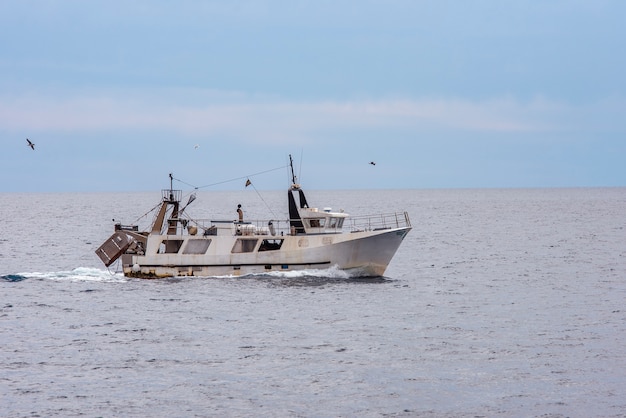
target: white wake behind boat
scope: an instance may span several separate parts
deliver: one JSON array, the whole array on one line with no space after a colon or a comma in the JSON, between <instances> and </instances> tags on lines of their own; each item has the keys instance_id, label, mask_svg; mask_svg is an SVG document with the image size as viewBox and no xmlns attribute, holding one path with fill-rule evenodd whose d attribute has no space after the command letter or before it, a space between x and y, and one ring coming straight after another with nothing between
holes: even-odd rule
<instances>
[{"instance_id":1,"label":"white wake behind boat","mask_svg":"<svg viewBox=\"0 0 626 418\"><path fill-rule=\"evenodd\" d=\"M114 233L95 252L107 267L120 258L124 276L142 278L157 278L177 276L197 276L201 277L258 274L279 271L338 268L359 276L382 276L395 253L411 228L408 212L351 217L347 213L309 207L304 192L297 183L291 163L292 184L288 191L289 220L240 221L196 220L188 216L181 204L182 191L171 188L162 191L162 202L149 231L140 232L137 226L116 224Z\"/></svg>"}]
</instances>

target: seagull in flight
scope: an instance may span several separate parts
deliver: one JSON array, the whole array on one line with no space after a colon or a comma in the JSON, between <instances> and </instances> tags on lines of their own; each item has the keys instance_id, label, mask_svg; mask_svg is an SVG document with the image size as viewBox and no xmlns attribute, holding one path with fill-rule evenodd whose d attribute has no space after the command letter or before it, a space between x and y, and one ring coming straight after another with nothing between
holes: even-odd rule
<instances>
[{"instance_id":1,"label":"seagull in flight","mask_svg":"<svg viewBox=\"0 0 626 418\"><path fill-rule=\"evenodd\" d=\"M32 142L27 138L26 137L27 145L28 146L33 150L35 149L35 144Z\"/></svg>"},{"instance_id":2,"label":"seagull in flight","mask_svg":"<svg viewBox=\"0 0 626 418\"><path fill-rule=\"evenodd\" d=\"M374 166L377 164L373 161L369 162L369 164Z\"/></svg>"}]
</instances>

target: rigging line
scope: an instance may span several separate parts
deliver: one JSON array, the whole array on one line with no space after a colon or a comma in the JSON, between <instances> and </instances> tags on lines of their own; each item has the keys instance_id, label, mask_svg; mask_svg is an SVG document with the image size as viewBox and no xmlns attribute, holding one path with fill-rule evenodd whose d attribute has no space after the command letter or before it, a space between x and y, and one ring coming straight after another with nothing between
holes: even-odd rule
<instances>
[{"instance_id":1,"label":"rigging line","mask_svg":"<svg viewBox=\"0 0 626 418\"><path fill-rule=\"evenodd\" d=\"M141 218L142 218L146 217L149 213L154 211L157 207L161 205L161 202L160 202L157 204L152 208L142 215L137 218L134 222L135 225Z\"/></svg>"},{"instance_id":2,"label":"rigging line","mask_svg":"<svg viewBox=\"0 0 626 418\"><path fill-rule=\"evenodd\" d=\"M198 187L186 182L176 178L172 178L175 180L179 182L194 188L194 189L198 189Z\"/></svg>"},{"instance_id":3,"label":"rigging line","mask_svg":"<svg viewBox=\"0 0 626 418\"><path fill-rule=\"evenodd\" d=\"M250 185L252 186L259 197L261 199L268 209L272 214L275 220L276 219L278 218L271 208L263 198L262 196L256 188L254 184L254 183L251 182Z\"/></svg>"},{"instance_id":4,"label":"rigging line","mask_svg":"<svg viewBox=\"0 0 626 418\"><path fill-rule=\"evenodd\" d=\"M194 190L198 190L200 188L191 184L181 180L174 177L173 176L173 180L175 180L179 182L194 188ZM190 196L191 195L195 193L193 192L194 191L186 193L182 198L183 200ZM189 203L182 208L185 209L188 205Z\"/></svg>"},{"instance_id":5,"label":"rigging line","mask_svg":"<svg viewBox=\"0 0 626 418\"><path fill-rule=\"evenodd\" d=\"M226 183L240 180L266 173L278 170L283 169L288 166L282 166L276 168L243 176L215 183L197 187L195 188L198 189L205 188Z\"/></svg>"},{"instance_id":6,"label":"rigging line","mask_svg":"<svg viewBox=\"0 0 626 418\"><path fill-rule=\"evenodd\" d=\"M299 183L302 184L301 179L300 181L302 166L303 154L303 150L301 150L301 155L299 169L298 180L299 178Z\"/></svg>"}]
</instances>

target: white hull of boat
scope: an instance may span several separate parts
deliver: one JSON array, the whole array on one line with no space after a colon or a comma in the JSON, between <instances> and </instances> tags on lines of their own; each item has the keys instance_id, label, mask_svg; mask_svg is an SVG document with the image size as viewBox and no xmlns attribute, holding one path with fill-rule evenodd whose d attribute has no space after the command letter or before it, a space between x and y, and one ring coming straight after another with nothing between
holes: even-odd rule
<instances>
[{"instance_id":1,"label":"white hull of boat","mask_svg":"<svg viewBox=\"0 0 626 418\"><path fill-rule=\"evenodd\" d=\"M382 276L400 244L411 228L403 227L376 231L366 231L338 234L289 235L277 237L252 235L244 238L240 236L198 237L183 235L166 236L156 235L148 237L146 251L146 255L123 255L122 260L124 274L129 277L154 278L177 276L197 276L202 277L225 276L236 276L266 273L276 271L314 270L334 267L343 270L350 271L359 276ZM178 242L181 249L186 248L189 240L211 240L210 244L205 254L186 254L181 250L175 254L159 253L159 245L168 240ZM259 251L264 239L279 239L283 242L279 250ZM249 252L239 253L231 252L239 239L255 243Z\"/></svg>"}]
</instances>

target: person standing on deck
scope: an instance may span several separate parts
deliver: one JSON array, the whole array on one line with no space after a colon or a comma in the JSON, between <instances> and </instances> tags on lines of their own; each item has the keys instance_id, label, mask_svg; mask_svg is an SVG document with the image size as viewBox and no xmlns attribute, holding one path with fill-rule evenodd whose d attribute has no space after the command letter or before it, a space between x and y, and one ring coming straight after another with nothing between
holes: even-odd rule
<instances>
[{"instance_id":1,"label":"person standing on deck","mask_svg":"<svg viewBox=\"0 0 626 418\"><path fill-rule=\"evenodd\" d=\"M239 222L243 222L243 212L241 208L241 204L238 204L237 211L239 219Z\"/></svg>"}]
</instances>

